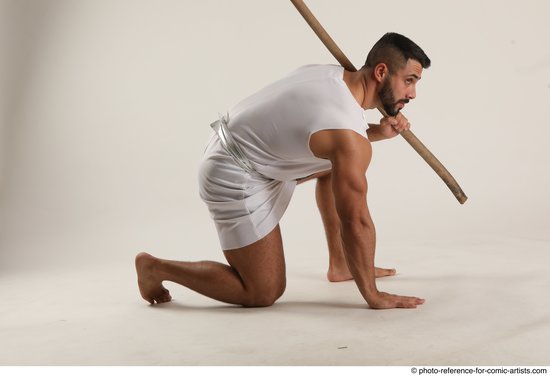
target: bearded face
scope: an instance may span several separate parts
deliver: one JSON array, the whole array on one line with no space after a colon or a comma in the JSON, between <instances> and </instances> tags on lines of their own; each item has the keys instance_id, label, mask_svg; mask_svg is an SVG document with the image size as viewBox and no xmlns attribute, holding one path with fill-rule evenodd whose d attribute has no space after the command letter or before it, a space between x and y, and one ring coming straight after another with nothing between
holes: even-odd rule
<instances>
[{"instance_id":1,"label":"bearded face","mask_svg":"<svg viewBox=\"0 0 550 376\"><path fill-rule=\"evenodd\" d=\"M404 99L396 100L390 81L390 77L388 75L384 80L378 92L379 97L382 105L387 114L392 117L397 115L404 106L404 104L408 103L410 99Z\"/></svg>"}]
</instances>

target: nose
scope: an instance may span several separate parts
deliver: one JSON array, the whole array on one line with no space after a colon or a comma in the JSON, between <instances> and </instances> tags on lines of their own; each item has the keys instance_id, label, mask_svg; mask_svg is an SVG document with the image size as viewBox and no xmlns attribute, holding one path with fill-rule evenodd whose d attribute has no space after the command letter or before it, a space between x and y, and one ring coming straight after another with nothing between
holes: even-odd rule
<instances>
[{"instance_id":1,"label":"nose","mask_svg":"<svg viewBox=\"0 0 550 376\"><path fill-rule=\"evenodd\" d=\"M415 99L416 95L416 88L414 85L410 90L407 97L410 100Z\"/></svg>"}]
</instances>

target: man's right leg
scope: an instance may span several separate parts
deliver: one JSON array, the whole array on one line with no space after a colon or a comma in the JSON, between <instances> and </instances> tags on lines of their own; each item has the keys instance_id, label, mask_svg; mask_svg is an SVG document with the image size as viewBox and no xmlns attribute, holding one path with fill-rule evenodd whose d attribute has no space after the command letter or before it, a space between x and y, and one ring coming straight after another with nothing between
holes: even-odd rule
<instances>
[{"instance_id":1,"label":"man's right leg","mask_svg":"<svg viewBox=\"0 0 550 376\"><path fill-rule=\"evenodd\" d=\"M150 303L163 303L171 300L169 293L162 285L163 280L177 283L218 301L250 307L270 306L283 294L286 286L285 263L280 229L278 225L275 229L264 238L248 246L233 250L223 251L229 265L210 261L186 262L165 260L156 258L146 253L141 253L136 256L136 268L138 276L138 284L142 297Z\"/></svg>"}]
</instances>

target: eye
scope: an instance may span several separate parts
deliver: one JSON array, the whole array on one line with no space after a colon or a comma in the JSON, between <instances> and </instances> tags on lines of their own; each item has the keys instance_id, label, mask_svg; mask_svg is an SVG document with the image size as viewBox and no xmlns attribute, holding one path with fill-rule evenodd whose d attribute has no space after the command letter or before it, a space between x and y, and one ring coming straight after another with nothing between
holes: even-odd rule
<instances>
[{"instance_id":1,"label":"eye","mask_svg":"<svg viewBox=\"0 0 550 376\"><path fill-rule=\"evenodd\" d=\"M413 82L414 81L410 78L409 78L405 80L406 85L411 85Z\"/></svg>"}]
</instances>

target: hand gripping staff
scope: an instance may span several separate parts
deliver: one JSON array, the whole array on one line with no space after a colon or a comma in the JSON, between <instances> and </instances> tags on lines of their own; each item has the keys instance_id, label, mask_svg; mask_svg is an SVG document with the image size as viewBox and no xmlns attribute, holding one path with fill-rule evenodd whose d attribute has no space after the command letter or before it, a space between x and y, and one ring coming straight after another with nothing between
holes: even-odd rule
<instances>
[{"instance_id":1,"label":"hand gripping staff","mask_svg":"<svg viewBox=\"0 0 550 376\"><path fill-rule=\"evenodd\" d=\"M460 204L464 204L467 198L457 182L449 172L443 165L411 131L407 130L400 134L440 177L450 189ZM336 59L347 71L358 71L348 59L305 4L303 0L291 0L291 1L315 33ZM380 107L378 109L384 117L388 116L384 109Z\"/></svg>"}]
</instances>

